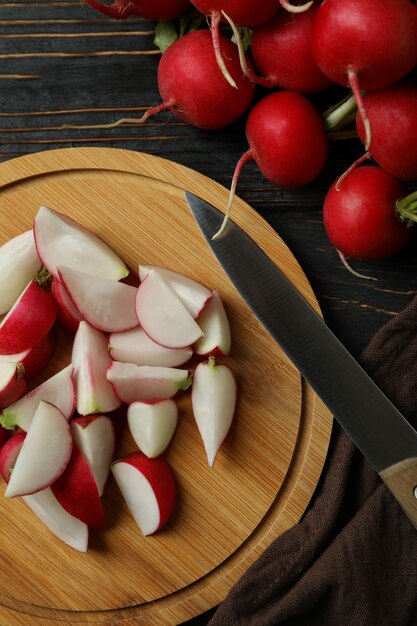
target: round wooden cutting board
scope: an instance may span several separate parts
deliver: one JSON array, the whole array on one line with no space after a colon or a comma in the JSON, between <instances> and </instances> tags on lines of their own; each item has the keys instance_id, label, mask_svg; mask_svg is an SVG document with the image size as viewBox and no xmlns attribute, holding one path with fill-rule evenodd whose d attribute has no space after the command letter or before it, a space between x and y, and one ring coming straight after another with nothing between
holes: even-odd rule
<instances>
[{"instance_id":1,"label":"round wooden cutting board","mask_svg":"<svg viewBox=\"0 0 417 626\"><path fill-rule=\"evenodd\" d=\"M297 523L306 508L319 479L328 447L332 421L329 413L246 306L211 253L186 204L183 191L188 190L223 210L227 203L228 191L200 174L160 158L117 149L90 148L55 150L22 157L0 164L0 244L30 228L38 208L44 204L79 221L113 247L131 268L131 281L137 285L137 263L160 265L181 272L220 292L231 323L233 342L231 355L222 358L235 370L239 387L239 400L233 425L217 457L213 468L209 468L192 414L189 391L179 393L180 421L173 441L165 456L175 471L178 487L176 511L165 528L145 539L131 517L113 479L109 479L103 499L107 527L101 531L91 531L87 554L77 553L52 534L19 499L7 499L0 495L0 623L9 626L39 624L100 624L171 625L180 623L218 604L247 568L277 536ZM253 209L236 197L232 218L241 225L276 263L318 312L318 305L306 277L283 241ZM71 362L71 337L58 330L58 346L54 359L33 386ZM119 458L136 448L125 426L125 409L113 414L119 436L116 454Z\"/></svg>"}]
</instances>

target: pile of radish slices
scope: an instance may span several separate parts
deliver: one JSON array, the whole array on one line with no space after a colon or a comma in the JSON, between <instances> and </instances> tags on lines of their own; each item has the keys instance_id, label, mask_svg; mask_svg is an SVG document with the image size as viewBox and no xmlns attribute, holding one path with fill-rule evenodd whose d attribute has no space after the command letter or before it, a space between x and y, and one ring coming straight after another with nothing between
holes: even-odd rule
<instances>
[{"instance_id":1,"label":"pile of radish slices","mask_svg":"<svg viewBox=\"0 0 417 626\"><path fill-rule=\"evenodd\" d=\"M178 419L177 392L191 388L192 411L211 467L231 424L235 410L237 389L234 375L228 365L216 362L216 357L229 355L231 345L230 326L220 295L190 278L162 267L139 265L137 287L122 281L130 273L122 259L98 237L70 217L42 206L35 216L33 228L9 241L0 248L0 310L4 316L0 326L0 471L6 484L5 497L21 497L47 527L67 544L80 551L87 551L89 528L101 528L106 524L101 499L110 471L143 535L152 534L164 525L175 507L176 489L175 474L163 455L174 435ZM55 324L59 324L73 336L71 362L52 376L36 385L30 382L45 369L55 350ZM111 413L122 406L126 406L126 423L138 450L116 460L117 441ZM200 357L192 371L185 366L194 354Z\"/></svg>"}]
</instances>

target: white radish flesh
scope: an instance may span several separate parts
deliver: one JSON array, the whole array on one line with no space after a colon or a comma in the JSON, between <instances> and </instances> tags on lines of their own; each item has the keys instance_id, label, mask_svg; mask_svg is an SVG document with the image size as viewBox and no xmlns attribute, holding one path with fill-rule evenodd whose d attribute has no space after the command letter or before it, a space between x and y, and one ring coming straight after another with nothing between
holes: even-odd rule
<instances>
[{"instance_id":1,"label":"white radish flesh","mask_svg":"<svg viewBox=\"0 0 417 626\"><path fill-rule=\"evenodd\" d=\"M165 347L172 348L182 348L190 346L202 336L202 331L181 301L174 292L155 270L151 270L138 288L136 298L136 311L139 324L152 340Z\"/></svg>"},{"instance_id":2,"label":"white radish flesh","mask_svg":"<svg viewBox=\"0 0 417 626\"><path fill-rule=\"evenodd\" d=\"M42 264L38 256L36 249L32 230L28 230L8 241L4 245L0 247L0 315L7 313L22 292L32 279L35 273L41 269Z\"/></svg>"},{"instance_id":3,"label":"white radish flesh","mask_svg":"<svg viewBox=\"0 0 417 626\"><path fill-rule=\"evenodd\" d=\"M219 355L229 355L231 347L231 333L230 326L225 309L218 291L213 290L212 300L210 300L198 319L198 323L204 333L202 338L197 341L193 348L196 354L207 356L211 354L216 356Z\"/></svg>"},{"instance_id":4,"label":"white radish flesh","mask_svg":"<svg viewBox=\"0 0 417 626\"><path fill-rule=\"evenodd\" d=\"M142 402L135 402L129 405L127 412L127 419L130 432L137 446L147 457L152 458L157 457L165 451L169 444L176 430L178 418L178 407L174 400L167 399L152 403Z\"/></svg>"},{"instance_id":5,"label":"white radish flesh","mask_svg":"<svg viewBox=\"0 0 417 626\"><path fill-rule=\"evenodd\" d=\"M72 362L74 369L74 376L76 392L76 407L79 415L86 415L103 412L107 412L117 409L121 404L106 377L106 372L112 361L107 349L108 339L106 335L93 327L85 321L81 321L74 339L72 354Z\"/></svg>"},{"instance_id":6,"label":"white radish flesh","mask_svg":"<svg viewBox=\"0 0 417 626\"><path fill-rule=\"evenodd\" d=\"M109 338L109 351L112 358L117 361L142 365L170 367L177 367L188 361L191 357L193 353L191 347L173 349L163 347L152 340L145 332L142 328L138 327L134 329L120 333L112 333Z\"/></svg>"},{"instance_id":7,"label":"white radish flesh","mask_svg":"<svg viewBox=\"0 0 417 626\"><path fill-rule=\"evenodd\" d=\"M54 277L58 277L57 269L61 264L68 265L74 269L81 268L88 273L117 281L127 276L129 272L124 262L111 248L95 235L73 219L47 207L41 206L38 211L34 221L34 233L37 251L44 265Z\"/></svg>"},{"instance_id":8,"label":"white radish flesh","mask_svg":"<svg viewBox=\"0 0 417 626\"><path fill-rule=\"evenodd\" d=\"M191 395L193 412L205 449L209 467L213 466L217 453L231 426L235 410L237 393L236 379L230 368L223 364L216 364L214 357L210 357L208 361L197 365L194 374Z\"/></svg>"}]
</instances>

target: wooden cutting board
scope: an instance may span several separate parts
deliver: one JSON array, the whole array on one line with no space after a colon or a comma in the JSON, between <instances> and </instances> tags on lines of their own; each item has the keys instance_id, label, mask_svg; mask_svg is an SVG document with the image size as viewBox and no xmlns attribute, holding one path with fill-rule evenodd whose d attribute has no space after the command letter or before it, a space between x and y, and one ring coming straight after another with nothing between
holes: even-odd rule
<instances>
[{"instance_id":1,"label":"wooden cutting board","mask_svg":"<svg viewBox=\"0 0 417 626\"><path fill-rule=\"evenodd\" d=\"M230 356L222 358L237 372L239 399L234 423L213 467L209 469L193 417L188 392L179 395L180 419L175 438L165 456L174 469L178 485L178 499L175 513L166 527L153 536L144 538L132 519L111 477L102 500L108 524L104 530L91 532L88 552L80 555L49 532L20 499L0 499L0 622L9 626L66 623L74 624L171 625L180 623L218 604L236 581L274 538L298 522L314 491L325 460L331 429L331 416L243 302L216 261L194 221L183 197L186 189L223 210L227 203L228 191L202 175L167 160L135 152L105 148L52 150L19 158L0 164L0 244L30 227L39 205L45 204L76 219L112 246L131 268L131 281L137 282L137 263L161 265L189 275L212 289L218 288L229 316L234 341ZM232 218L242 226L276 263L318 312L318 305L304 273L282 240L253 209L236 197ZM57 354L36 384L70 362L71 337L59 331ZM119 434L117 457L136 449L125 426L125 411L113 413Z\"/></svg>"}]
</instances>

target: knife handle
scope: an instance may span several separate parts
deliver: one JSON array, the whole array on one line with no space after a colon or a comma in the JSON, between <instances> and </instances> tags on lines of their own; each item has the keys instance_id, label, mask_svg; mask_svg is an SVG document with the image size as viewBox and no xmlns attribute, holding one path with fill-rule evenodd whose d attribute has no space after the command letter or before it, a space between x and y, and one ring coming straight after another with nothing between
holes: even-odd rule
<instances>
[{"instance_id":1,"label":"knife handle","mask_svg":"<svg viewBox=\"0 0 417 626\"><path fill-rule=\"evenodd\" d=\"M413 457L399 462L381 471L379 474L382 479L398 501L416 528L417 528L417 458Z\"/></svg>"}]
</instances>

